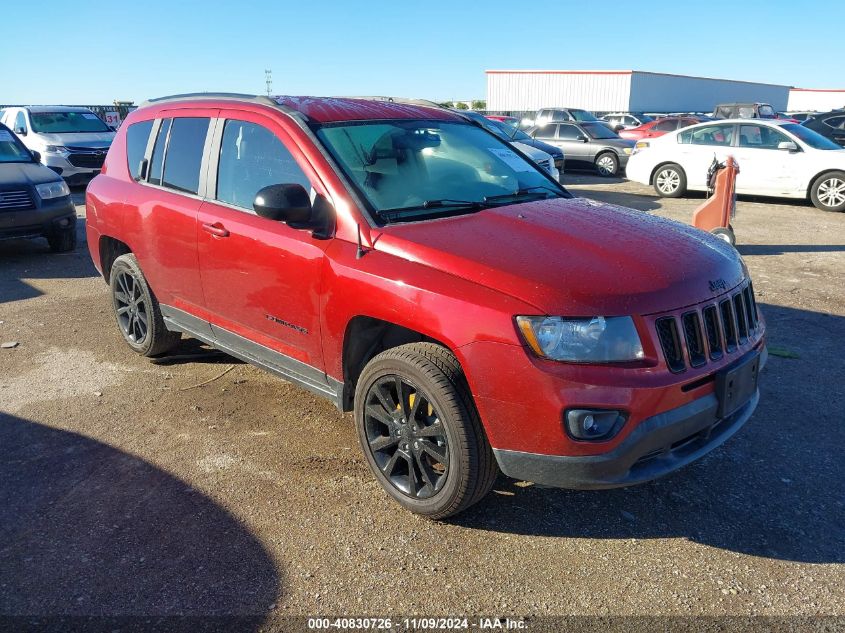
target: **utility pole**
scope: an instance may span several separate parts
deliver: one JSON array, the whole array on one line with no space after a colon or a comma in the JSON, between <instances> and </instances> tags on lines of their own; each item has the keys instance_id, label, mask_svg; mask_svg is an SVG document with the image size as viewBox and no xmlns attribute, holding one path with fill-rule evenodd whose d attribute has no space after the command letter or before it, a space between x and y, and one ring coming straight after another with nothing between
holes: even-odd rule
<instances>
[{"instance_id":1,"label":"utility pole","mask_svg":"<svg viewBox=\"0 0 845 633\"><path fill-rule=\"evenodd\" d=\"M268 97L271 96L272 88L272 69L265 69L265 75L266 93Z\"/></svg>"}]
</instances>

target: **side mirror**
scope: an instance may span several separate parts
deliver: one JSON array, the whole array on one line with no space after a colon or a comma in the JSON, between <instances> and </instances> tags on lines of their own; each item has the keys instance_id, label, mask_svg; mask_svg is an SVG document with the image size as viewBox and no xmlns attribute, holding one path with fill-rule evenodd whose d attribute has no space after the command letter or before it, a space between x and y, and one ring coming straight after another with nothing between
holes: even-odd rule
<instances>
[{"instance_id":1,"label":"side mirror","mask_svg":"<svg viewBox=\"0 0 845 633\"><path fill-rule=\"evenodd\" d=\"M309 194L302 185L291 183L272 185L262 188L256 195L253 205L255 212L261 217L287 223L294 228L302 228L293 225L307 225L311 219L312 207Z\"/></svg>"},{"instance_id":2,"label":"side mirror","mask_svg":"<svg viewBox=\"0 0 845 633\"><path fill-rule=\"evenodd\" d=\"M26 130L23 126L19 126L13 129L14 133L21 136L26 136L27 134Z\"/></svg>"},{"instance_id":3,"label":"side mirror","mask_svg":"<svg viewBox=\"0 0 845 633\"><path fill-rule=\"evenodd\" d=\"M587 137L582 134L580 134L576 136L576 140L580 142L586 143L588 141Z\"/></svg>"},{"instance_id":4,"label":"side mirror","mask_svg":"<svg viewBox=\"0 0 845 633\"><path fill-rule=\"evenodd\" d=\"M42 157L40 153L36 151L32 151L30 152L33 158L34 162L39 163L41 162Z\"/></svg>"},{"instance_id":5,"label":"side mirror","mask_svg":"<svg viewBox=\"0 0 845 633\"><path fill-rule=\"evenodd\" d=\"M614 131L618 133L620 131L625 129L625 125L619 124L613 127Z\"/></svg>"},{"instance_id":6,"label":"side mirror","mask_svg":"<svg viewBox=\"0 0 845 633\"><path fill-rule=\"evenodd\" d=\"M778 143L777 150L783 150L791 152L795 152L799 151L799 147L795 142L791 141L783 141Z\"/></svg>"}]
</instances>

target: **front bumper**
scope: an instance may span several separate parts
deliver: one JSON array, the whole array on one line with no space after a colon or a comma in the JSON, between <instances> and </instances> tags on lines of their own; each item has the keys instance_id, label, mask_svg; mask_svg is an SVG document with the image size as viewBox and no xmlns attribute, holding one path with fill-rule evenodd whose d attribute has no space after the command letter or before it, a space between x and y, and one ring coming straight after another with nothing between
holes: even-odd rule
<instances>
[{"instance_id":1,"label":"front bumper","mask_svg":"<svg viewBox=\"0 0 845 633\"><path fill-rule=\"evenodd\" d=\"M44 237L58 231L65 230L75 227L77 221L75 208L69 195L52 203L48 201L42 201L38 207L31 209L0 212L0 239L10 239Z\"/></svg>"},{"instance_id":2,"label":"front bumper","mask_svg":"<svg viewBox=\"0 0 845 633\"><path fill-rule=\"evenodd\" d=\"M645 419L613 450L601 454L572 456L549 455L509 450L493 449L502 472L514 478L556 487L575 489L603 489L634 485L665 476L698 459L722 444L739 430L752 415L759 401L759 389L751 398L730 415L720 419L717 415L719 403L715 394L709 394L681 406ZM765 350L761 359L761 368L766 358Z\"/></svg>"},{"instance_id":3,"label":"front bumper","mask_svg":"<svg viewBox=\"0 0 845 633\"><path fill-rule=\"evenodd\" d=\"M71 161L71 154L65 153L44 153L42 156L42 163L62 177L66 181L69 186L74 186L86 184L101 172L100 167L84 166L80 166L74 165ZM100 162L99 156L96 161ZM78 158L73 158L73 160L78 160Z\"/></svg>"}]
</instances>

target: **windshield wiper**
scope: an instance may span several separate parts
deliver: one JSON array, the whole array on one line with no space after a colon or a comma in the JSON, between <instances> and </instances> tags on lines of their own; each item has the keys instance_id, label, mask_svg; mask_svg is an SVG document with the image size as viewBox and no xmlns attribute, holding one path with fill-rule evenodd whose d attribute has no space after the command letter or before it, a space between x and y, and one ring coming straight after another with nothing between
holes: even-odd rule
<instances>
[{"instance_id":1,"label":"windshield wiper","mask_svg":"<svg viewBox=\"0 0 845 633\"><path fill-rule=\"evenodd\" d=\"M544 185L536 185L538 186L523 187L514 192L489 196L485 196L483 200L485 202L492 202L508 198L529 195L543 195L547 191L555 194L555 197L564 197L561 191L555 189Z\"/></svg>"},{"instance_id":2,"label":"windshield wiper","mask_svg":"<svg viewBox=\"0 0 845 633\"><path fill-rule=\"evenodd\" d=\"M444 198L428 200L419 205L380 210L377 215L389 221L394 220L407 215L428 215L428 213L423 213L438 209L459 210L471 210L476 211L486 208L486 199L483 201L475 201Z\"/></svg>"}]
</instances>

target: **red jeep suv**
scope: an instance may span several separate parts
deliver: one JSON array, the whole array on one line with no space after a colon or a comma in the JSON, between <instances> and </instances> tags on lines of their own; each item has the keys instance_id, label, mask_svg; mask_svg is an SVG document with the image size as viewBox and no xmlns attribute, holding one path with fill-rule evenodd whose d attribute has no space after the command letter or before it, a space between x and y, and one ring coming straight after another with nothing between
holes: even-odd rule
<instances>
[{"instance_id":1,"label":"red jeep suv","mask_svg":"<svg viewBox=\"0 0 845 633\"><path fill-rule=\"evenodd\" d=\"M204 94L159 98L132 112L118 133L101 172L87 189L87 235L93 261L109 284L117 323L128 345L146 357L166 353L184 333L332 400L342 411L351 411L366 460L381 485L402 506L437 519L458 513L486 495L498 473L553 486L583 489L627 486L665 475L713 450L745 424L758 404L758 374L765 359L764 328L745 265L732 246L691 227L628 209L574 197L516 149L459 115L434 107L359 99Z\"/></svg>"}]
</instances>

